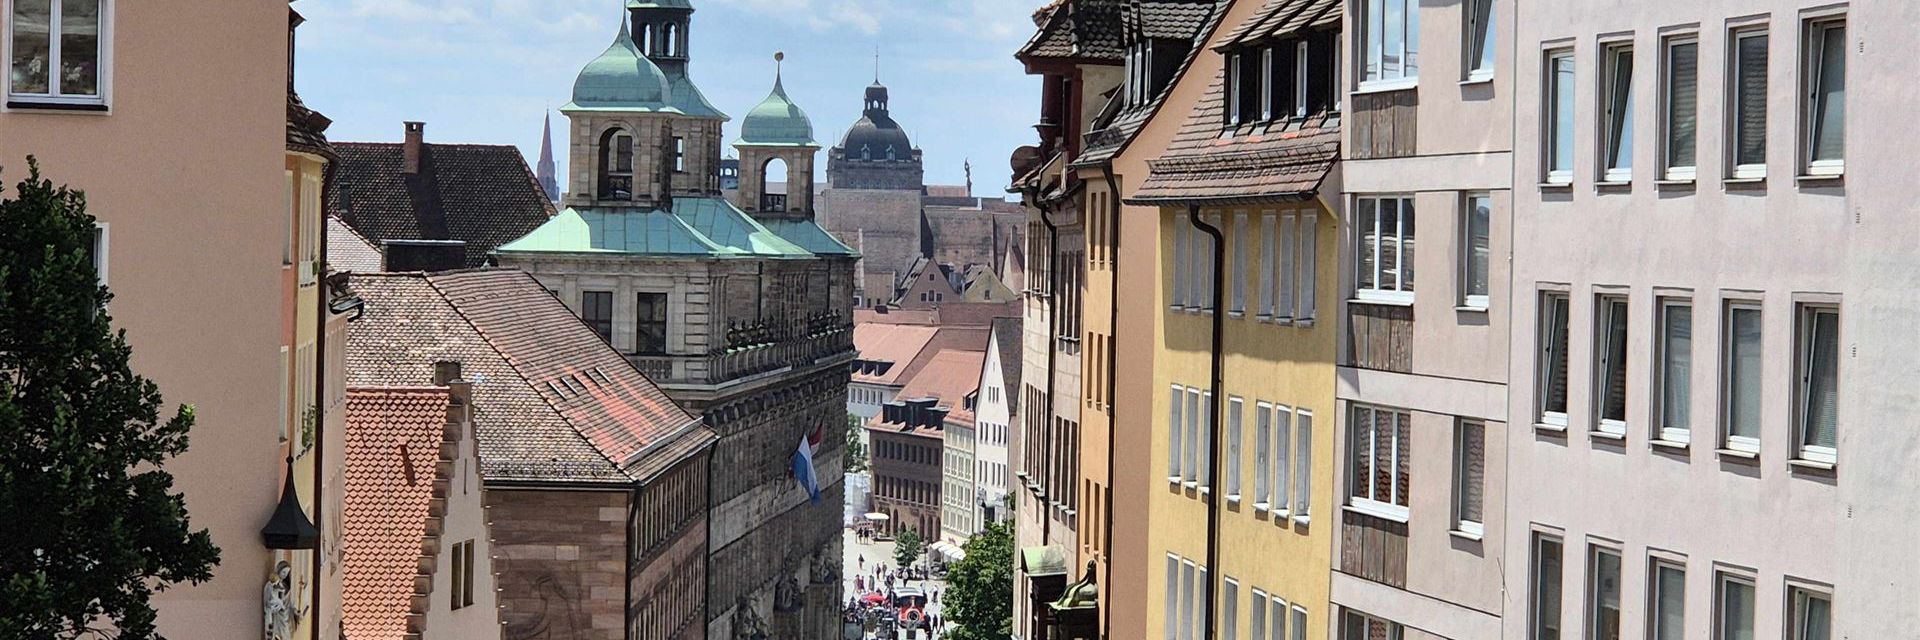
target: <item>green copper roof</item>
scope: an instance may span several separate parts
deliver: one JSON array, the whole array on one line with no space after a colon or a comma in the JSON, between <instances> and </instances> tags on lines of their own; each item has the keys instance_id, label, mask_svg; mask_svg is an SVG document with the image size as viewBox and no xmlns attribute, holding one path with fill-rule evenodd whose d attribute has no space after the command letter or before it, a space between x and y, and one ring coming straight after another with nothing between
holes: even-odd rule
<instances>
[{"instance_id":1,"label":"green copper roof","mask_svg":"<svg viewBox=\"0 0 1920 640\"><path fill-rule=\"evenodd\" d=\"M812 220L773 220L761 222L770 230L784 239L815 255L856 257L858 253L839 241Z\"/></svg>"},{"instance_id":2,"label":"green copper roof","mask_svg":"<svg viewBox=\"0 0 1920 640\"><path fill-rule=\"evenodd\" d=\"M627 4L627 8L653 8L684 9L693 10L690 0L628 0Z\"/></svg>"},{"instance_id":3,"label":"green copper roof","mask_svg":"<svg viewBox=\"0 0 1920 640\"><path fill-rule=\"evenodd\" d=\"M1029 577L1063 575L1067 573L1067 567L1064 554L1058 547L1047 546L1043 547L1028 547L1021 550L1022 568Z\"/></svg>"},{"instance_id":4,"label":"green copper roof","mask_svg":"<svg viewBox=\"0 0 1920 640\"><path fill-rule=\"evenodd\" d=\"M780 78L777 72L775 85L769 96L748 113L742 125L740 139L735 145L762 145L817 146L813 138L811 122L802 109L792 102L785 92Z\"/></svg>"},{"instance_id":5,"label":"green copper roof","mask_svg":"<svg viewBox=\"0 0 1920 640\"><path fill-rule=\"evenodd\" d=\"M729 119L727 115L713 106L693 83L682 68L671 72L665 72L670 84L670 106L689 116L710 118Z\"/></svg>"},{"instance_id":6,"label":"green copper roof","mask_svg":"<svg viewBox=\"0 0 1920 640\"><path fill-rule=\"evenodd\" d=\"M801 258L816 255L779 235L722 199L682 197L675 199L672 212L632 207L599 207L569 208L522 238L500 247L498 252L583 253L676 256Z\"/></svg>"},{"instance_id":7,"label":"green copper roof","mask_svg":"<svg viewBox=\"0 0 1920 640\"><path fill-rule=\"evenodd\" d=\"M571 102L562 110L678 111L670 105L671 91L669 81L660 68L642 54L633 41L624 18L615 40L603 54L585 66L576 78Z\"/></svg>"}]
</instances>

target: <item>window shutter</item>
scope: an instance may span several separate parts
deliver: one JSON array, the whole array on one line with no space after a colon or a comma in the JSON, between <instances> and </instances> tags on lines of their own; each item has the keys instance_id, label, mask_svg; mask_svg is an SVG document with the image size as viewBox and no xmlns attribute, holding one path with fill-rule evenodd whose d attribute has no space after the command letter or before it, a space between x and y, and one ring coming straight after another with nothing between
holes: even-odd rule
<instances>
[{"instance_id":1,"label":"window shutter","mask_svg":"<svg viewBox=\"0 0 1920 640\"><path fill-rule=\"evenodd\" d=\"M1298 319L1313 319L1316 314L1317 214L1310 212L1302 215L1299 232L1299 283L1297 296L1298 312L1294 315Z\"/></svg>"},{"instance_id":2,"label":"window shutter","mask_svg":"<svg viewBox=\"0 0 1920 640\"><path fill-rule=\"evenodd\" d=\"M1262 215L1261 220L1261 228L1260 233L1262 250L1259 269L1260 275L1258 287L1260 294L1258 313L1262 316L1276 316L1276 297L1274 289L1276 263L1275 242L1275 220L1273 215Z\"/></svg>"},{"instance_id":3,"label":"window shutter","mask_svg":"<svg viewBox=\"0 0 1920 640\"><path fill-rule=\"evenodd\" d=\"M1297 444L1294 450L1298 460L1294 466L1295 478L1294 489L1295 493L1294 508L1294 516L1301 517L1309 515L1311 502L1313 415L1308 412L1302 411L1297 414Z\"/></svg>"},{"instance_id":4,"label":"window shutter","mask_svg":"<svg viewBox=\"0 0 1920 640\"><path fill-rule=\"evenodd\" d=\"M1279 290L1279 307L1275 317L1291 318L1295 305L1294 294L1296 287L1296 239L1297 217L1292 214L1283 215L1279 230L1281 251L1278 282Z\"/></svg>"}]
</instances>

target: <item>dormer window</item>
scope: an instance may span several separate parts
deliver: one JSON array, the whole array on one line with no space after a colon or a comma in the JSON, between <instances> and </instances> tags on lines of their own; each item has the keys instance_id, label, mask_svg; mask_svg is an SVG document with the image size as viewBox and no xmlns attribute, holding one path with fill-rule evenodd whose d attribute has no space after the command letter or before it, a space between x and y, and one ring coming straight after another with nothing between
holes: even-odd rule
<instances>
[{"instance_id":1,"label":"dormer window","mask_svg":"<svg viewBox=\"0 0 1920 640\"><path fill-rule=\"evenodd\" d=\"M633 137L618 129L606 131L601 138L599 188L599 197L603 199L629 199L632 197L634 165Z\"/></svg>"},{"instance_id":2,"label":"dormer window","mask_svg":"<svg viewBox=\"0 0 1920 640\"><path fill-rule=\"evenodd\" d=\"M861 149L861 159L870 161L872 158L870 147L863 145Z\"/></svg>"},{"instance_id":3,"label":"dormer window","mask_svg":"<svg viewBox=\"0 0 1920 640\"><path fill-rule=\"evenodd\" d=\"M103 106L109 59L106 33L109 0L12 0L11 26L7 31L9 58L9 101L16 103L93 106Z\"/></svg>"},{"instance_id":4,"label":"dormer window","mask_svg":"<svg viewBox=\"0 0 1920 640\"><path fill-rule=\"evenodd\" d=\"M886 157L887 161L892 161L896 160L896 151L893 147L889 146L887 150Z\"/></svg>"}]
</instances>

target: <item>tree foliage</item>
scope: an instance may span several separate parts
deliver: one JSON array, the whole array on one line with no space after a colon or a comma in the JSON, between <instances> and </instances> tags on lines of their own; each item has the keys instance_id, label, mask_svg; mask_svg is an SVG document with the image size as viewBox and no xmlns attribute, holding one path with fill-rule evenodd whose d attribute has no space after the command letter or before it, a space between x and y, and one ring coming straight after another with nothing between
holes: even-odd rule
<instances>
[{"instance_id":1,"label":"tree foliage","mask_svg":"<svg viewBox=\"0 0 1920 640\"><path fill-rule=\"evenodd\" d=\"M949 567L948 588L943 595L944 620L958 627L948 636L955 640L1003 640L1012 632L1013 568L1014 541L1010 521L989 523L983 532L975 536L964 545L965 558Z\"/></svg>"},{"instance_id":2,"label":"tree foliage","mask_svg":"<svg viewBox=\"0 0 1920 640\"><path fill-rule=\"evenodd\" d=\"M913 565L925 549L925 542L921 534L912 529L906 529L897 536L895 542L895 554L894 559L897 567L904 569Z\"/></svg>"},{"instance_id":3,"label":"tree foliage","mask_svg":"<svg viewBox=\"0 0 1920 640\"><path fill-rule=\"evenodd\" d=\"M848 414L845 434L845 445L843 451L843 469L845 473L863 473L869 468L867 451L862 441L862 420L858 415Z\"/></svg>"},{"instance_id":4,"label":"tree foliage","mask_svg":"<svg viewBox=\"0 0 1920 640\"><path fill-rule=\"evenodd\" d=\"M163 465L186 450L194 411L183 405L166 421L160 419L161 396L156 385L129 369L130 350L123 330L113 329L106 305L112 296L99 283L91 257L95 226L82 194L41 179L37 163L29 159L30 174L11 199L0 200L0 444L0 555L0 637L36 640L95 636L137 640L158 639L150 596L174 583L208 581L219 554L207 531L190 527L184 501Z\"/></svg>"}]
</instances>

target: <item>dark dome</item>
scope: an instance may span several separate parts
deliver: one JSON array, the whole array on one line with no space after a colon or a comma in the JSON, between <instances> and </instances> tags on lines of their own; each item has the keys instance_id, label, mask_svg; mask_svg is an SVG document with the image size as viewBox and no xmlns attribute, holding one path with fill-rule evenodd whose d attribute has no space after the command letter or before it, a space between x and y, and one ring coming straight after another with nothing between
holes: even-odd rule
<instances>
[{"instance_id":1,"label":"dark dome","mask_svg":"<svg viewBox=\"0 0 1920 640\"><path fill-rule=\"evenodd\" d=\"M863 148L869 151L873 160L886 159L889 147L893 150L896 159L903 160L909 159L913 148L907 133L892 119L884 114L869 114L858 121L846 132L839 146L843 149L849 158L859 158Z\"/></svg>"}]
</instances>

